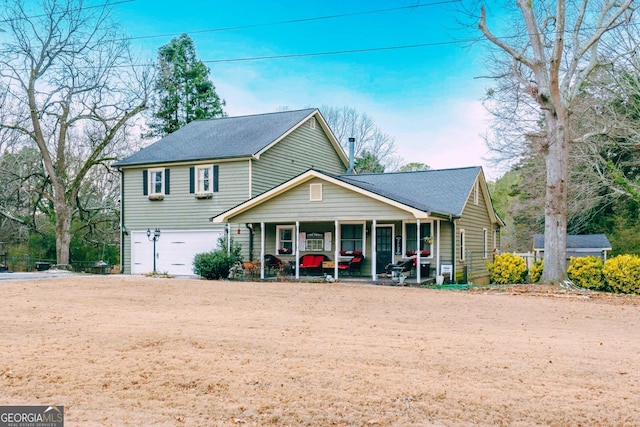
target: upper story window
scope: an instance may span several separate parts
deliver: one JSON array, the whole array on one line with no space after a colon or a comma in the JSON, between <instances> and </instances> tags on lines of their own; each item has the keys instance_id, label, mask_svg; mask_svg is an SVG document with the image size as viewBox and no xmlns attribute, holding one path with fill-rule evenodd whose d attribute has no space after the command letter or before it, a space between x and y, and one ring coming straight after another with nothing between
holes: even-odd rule
<instances>
[{"instance_id":1,"label":"upper story window","mask_svg":"<svg viewBox=\"0 0 640 427\"><path fill-rule=\"evenodd\" d=\"M149 194L152 195L157 194L161 195L164 194L164 188L163 184L164 182L163 178L164 174L164 169L155 169L149 171L150 176L150 180Z\"/></svg>"},{"instance_id":2,"label":"upper story window","mask_svg":"<svg viewBox=\"0 0 640 427\"><path fill-rule=\"evenodd\" d=\"M158 168L156 169L142 170L143 176L143 195L148 196L150 200L162 200L164 196L169 194L169 169L164 169Z\"/></svg>"},{"instance_id":3,"label":"upper story window","mask_svg":"<svg viewBox=\"0 0 640 427\"><path fill-rule=\"evenodd\" d=\"M473 199L475 205L478 205L479 203L479 191L480 193L479 183L480 182L476 181L474 186L474 190Z\"/></svg>"},{"instance_id":4,"label":"upper story window","mask_svg":"<svg viewBox=\"0 0 640 427\"><path fill-rule=\"evenodd\" d=\"M213 175L212 166L200 166L196 168L196 174L197 178L196 183L196 193L205 193L212 192L212 177Z\"/></svg>"},{"instance_id":5,"label":"upper story window","mask_svg":"<svg viewBox=\"0 0 640 427\"><path fill-rule=\"evenodd\" d=\"M195 197L201 199L211 199L214 192L218 192L219 182L219 165L198 165L190 167L189 174L190 182L189 187L190 193L195 193Z\"/></svg>"}]
</instances>

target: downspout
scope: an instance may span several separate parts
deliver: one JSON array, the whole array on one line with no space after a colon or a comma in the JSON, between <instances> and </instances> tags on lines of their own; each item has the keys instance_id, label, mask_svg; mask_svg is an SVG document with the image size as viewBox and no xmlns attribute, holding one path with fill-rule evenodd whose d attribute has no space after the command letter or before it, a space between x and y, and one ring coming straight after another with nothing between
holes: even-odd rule
<instances>
[{"instance_id":1,"label":"downspout","mask_svg":"<svg viewBox=\"0 0 640 427\"><path fill-rule=\"evenodd\" d=\"M456 225L454 221L453 216L454 215L450 214L450 221L452 225L452 233L451 237L452 249L452 276L454 276L450 278L451 283L454 283L456 274L456 233L457 235Z\"/></svg>"},{"instance_id":2,"label":"downspout","mask_svg":"<svg viewBox=\"0 0 640 427\"><path fill-rule=\"evenodd\" d=\"M251 224L245 223L245 227L249 230L249 260L253 260L253 254L254 234L254 230Z\"/></svg>"},{"instance_id":3,"label":"downspout","mask_svg":"<svg viewBox=\"0 0 640 427\"><path fill-rule=\"evenodd\" d=\"M120 202L120 226L121 230L120 235L120 274L124 274L124 248L125 238L127 231L124 222L124 201L125 197L124 188L124 174L122 170L118 169L121 176L120 189L121 193Z\"/></svg>"}]
</instances>

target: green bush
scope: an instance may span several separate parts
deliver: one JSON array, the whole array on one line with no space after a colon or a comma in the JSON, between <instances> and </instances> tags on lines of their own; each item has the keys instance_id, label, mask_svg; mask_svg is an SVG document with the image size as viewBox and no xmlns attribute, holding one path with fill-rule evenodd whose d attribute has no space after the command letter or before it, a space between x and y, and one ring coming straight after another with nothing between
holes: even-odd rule
<instances>
[{"instance_id":1,"label":"green bush","mask_svg":"<svg viewBox=\"0 0 640 427\"><path fill-rule=\"evenodd\" d=\"M540 260L535 262L529 271L529 276L531 283L537 283L540 279L543 271L544 265L544 261Z\"/></svg>"},{"instance_id":2,"label":"green bush","mask_svg":"<svg viewBox=\"0 0 640 427\"><path fill-rule=\"evenodd\" d=\"M229 272L234 265L241 260L240 251L242 250L240 245L231 240L231 250L227 251L227 242L226 238L222 237L218 240L219 249L209 252L196 254L193 261L194 273L201 276L206 279L211 280L225 279L229 277Z\"/></svg>"},{"instance_id":3,"label":"green bush","mask_svg":"<svg viewBox=\"0 0 640 427\"><path fill-rule=\"evenodd\" d=\"M591 256L585 257L571 257L567 273L570 280L576 285L580 287L596 290L605 290L605 283L603 273L603 262L599 257Z\"/></svg>"},{"instance_id":4,"label":"green bush","mask_svg":"<svg viewBox=\"0 0 640 427\"><path fill-rule=\"evenodd\" d=\"M619 255L606 261L603 268L604 277L608 286L613 292L628 293L633 293L640 294L640 257L633 255Z\"/></svg>"},{"instance_id":5,"label":"green bush","mask_svg":"<svg viewBox=\"0 0 640 427\"><path fill-rule=\"evenodd\" d=\"M505 253L500 255L496 255L493 263L488 263L487 265L490 275L491 282L497 284L521 284L526 282L527 270L524 259L511 253Z\"/></svg>"}]
</instances>

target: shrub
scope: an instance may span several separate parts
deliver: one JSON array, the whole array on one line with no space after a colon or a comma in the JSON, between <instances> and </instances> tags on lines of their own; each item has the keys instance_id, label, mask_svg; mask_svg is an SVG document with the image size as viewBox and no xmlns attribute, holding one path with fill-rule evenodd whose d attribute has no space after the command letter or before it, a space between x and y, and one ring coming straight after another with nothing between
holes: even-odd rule
<instances>
[{"instance_id":1,"label":"shrub","mask_svg":"<svg viewBox=\"0 0 640 427\"><path fill-rule=\"evenodd\" d=\"M540 260L535 262L529 271L529 276L531 283L537 283L540 279L543 271L544 265L544 261Z\"/></svg>"},{"instance_id":2,"label":"shrub","mask_svg":"<svg viewBox=\"0 0 640 427\"><path fill-rule=\"evenodd\" d=\"M488 263L487 265L490 275L491 282L497 284L520 284L525 283L526 279L527 271L526 265L524 259L513 254L505 253L500 255L496 255L493 263Z\"/></svg>"},{"instance_id":3,"label":"shrub","mask_svg":"<svg viewBox=\"0 0 640 427\"><path fill-rule=\"evenodd\" d=\"M640 257L633 255L619 255L606 261L603 268L603 272L606 283L611 290L615 292L626 293L633 293L640 294Z\"/></svg>"},{"instance_id":4,"label":"shrub","mask_svg":"<svg viewBox=\"0 0 640 427\"><path fill-rule=\"evenodd\" d=\"M225 250L217 250L206 253L200 253L195 256L193 264L194 266L194 273L203 277L209 280L215 280L228 277L230 269L234 265L235 260L228 256Z\"/></svg>"},{"instance_id":5,"label":"shrub","mask_svg":"<svg viewBox=\"0 0 640 427\"><path fill-rule=\"evenodd\" d=\"M211 280L216 280L230 277L229 273L234 265L241 260L240 252L241 246L231 240L231 250L227 251L227 242L226 238L222 237L218 241L219 249L210 252L197 254L194 259L193 263L194 269L194 273L201 276L206 279Z\"/></svg>"},{"instance_id":6,"label":"shrub","mask_svg":"<svg viewBox=\"0 0 640 427\"><path fill-rule=\"evenodd\" d=\"M596 290L601 290L605 289L605 283L603 273L603 262L599 257L591 256L585 257L571 257L567 272L569 279L571 279L574 284L580 287Z\"/></svg>"}]
</instances>

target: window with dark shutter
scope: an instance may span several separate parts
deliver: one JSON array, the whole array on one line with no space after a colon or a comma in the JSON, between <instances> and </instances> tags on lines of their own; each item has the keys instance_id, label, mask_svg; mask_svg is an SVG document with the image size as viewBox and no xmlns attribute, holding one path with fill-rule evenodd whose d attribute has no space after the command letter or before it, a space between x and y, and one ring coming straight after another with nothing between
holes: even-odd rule
<instances>
[{"instance_id":1,"label":"window with dark shutter","mask_svg":"<svg viewBox=\"0 0 640 427\"><path fill-rule=\"evenodd\" d=\"M219 186L219 167L218 165L214 165L213 168L213 190L214 192L218 192Z\"/></svg>"},{"instance_id":2,"label":"window with dark shutter","mask_svg":"<svg viewBox=\"0 0 640 427\"><path fill-rule=\"evenodd\" d=\"M166 168L168 169L165 169L165 178L164 176L165 184L165 190L164 194L166 195L170 194L170 169Z\"/></svg>"},{"instance_id":3,"label":"window with dark shutter","mask_svg":"<svg viewBox=\"0 0 640 427\"><path fill-rule=\"evenodd\" d=\"M195 167L190 167L189 172L189 193L191 194L195 193Z\"/></svg>"}]
</instances>

